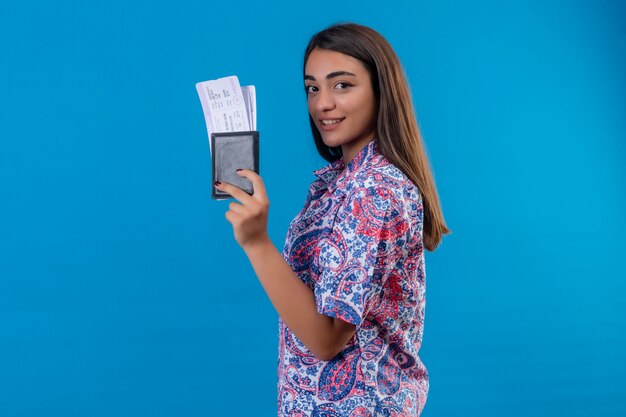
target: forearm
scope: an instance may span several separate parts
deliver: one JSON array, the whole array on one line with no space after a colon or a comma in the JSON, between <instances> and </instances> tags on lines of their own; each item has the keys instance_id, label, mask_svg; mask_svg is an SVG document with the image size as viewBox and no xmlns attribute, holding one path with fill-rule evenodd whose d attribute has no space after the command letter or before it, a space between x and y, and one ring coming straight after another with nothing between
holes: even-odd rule
<instances>
[{"instance_id":1,"label":"forearm","mask_svg":"<svg viewBox=\"0 0 626 417\"><path fill-rule=\"evenodd\" d=\"M336 342L333 336L334 323L332 318L318 313L315 303L314 293L308 286L301 281L271 241L267 240L244 249L260 282L279 315L291 330L317 358L328 360L334 351Z\"/></svg>"}]
</instances>

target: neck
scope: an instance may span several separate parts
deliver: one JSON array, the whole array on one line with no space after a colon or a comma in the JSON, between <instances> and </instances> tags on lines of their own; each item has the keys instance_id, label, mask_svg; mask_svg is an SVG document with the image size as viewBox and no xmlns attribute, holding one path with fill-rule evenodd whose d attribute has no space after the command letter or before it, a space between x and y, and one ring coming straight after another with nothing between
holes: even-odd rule
<instances>
[{"instance_id":1,"label":"neck","mask_svg":"<svg viewBox=\"0 0 626 417\"><path fill-rule=\"evenodd\" d=\"M344 161L346 165L350 163L358 153L374 139L375 136L373 132L372 134L368 135L362 139L357 141L353 141L349 143L342 146L342 153Z\"/></svg>"}]
</instances>

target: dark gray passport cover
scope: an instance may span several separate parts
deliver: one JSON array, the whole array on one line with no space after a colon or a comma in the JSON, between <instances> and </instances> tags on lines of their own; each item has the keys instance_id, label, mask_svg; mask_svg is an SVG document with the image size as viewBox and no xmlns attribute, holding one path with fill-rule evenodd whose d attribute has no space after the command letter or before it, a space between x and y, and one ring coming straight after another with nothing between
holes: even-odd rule
<instances>
[{"instance_id":1,"label":"dark gray passport cover","mask_svg":"<svg viewBox=\"0 0 626 417\"><path fill-rule=\"evenodd\" d=\"M259 131L245 131L243 132L220 132L211 134L212 162L212 172L213 182L217 181L230 183L242 189L250 195L254 194L251 181L237 174L236 169L247 169L259 173ZM217 200L235 198L223 191L219 190L213 185L212 188L212 198Z\"/></svg>"}]
</instances>

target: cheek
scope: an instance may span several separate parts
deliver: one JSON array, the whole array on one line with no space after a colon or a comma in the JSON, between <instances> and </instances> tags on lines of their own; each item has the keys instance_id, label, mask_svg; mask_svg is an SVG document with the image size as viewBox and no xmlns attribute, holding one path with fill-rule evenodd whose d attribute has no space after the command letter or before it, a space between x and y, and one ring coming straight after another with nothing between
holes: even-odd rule
<instances>
[{"instance_id":1,"label":"cheek","mask_svg":"<svg viewBox=\"0 0 626 417\"><path fill-rule=\"evenodd\" d=\"M365 91L360 91L359 93L352 96L343 101L344 106L347 110L356 115L364 116L372 112L371 111L373 101L371 95L366 93Z\"/></svg>"},{"instance_id":2,"label":"cheek","mask_svg":"<svg viewBox=\"0 0 626 417\"><path fill-rule=\"evenodd\" d=\"M307 105L308 111L312 118L314 115L314 104L312 99L308 99L307 101Z\"/></svg>"},{"instance_id":3,"label":"cheek","mask_svg":"<svg viewBox=\"0 0 626 417\"><path fill-rule=\"evenodd\" d=\"M369 117L372 122L373 123L377 123L378 115L377 109L375 103L375 101L372 97L372 99L369 110Z\"/></svg>"},{"instance_id":4,"label":"cheek","mask_svg":"<svg viewBox=\"0 0 626 417\"><path fill-rule=\"evenodd\" d=\"M351 103L350 112L357 118L358 118L360 123L368 123L374 116L374 105L370 97L361 97L358 99Z\"/></svg>"},{"instance_id":5,"label":"cheek","mask_svg":"<svg viewBox=\"0 0 626 417\"><path fill-rule=\"evenodd\" d=\"M376 107L375 98L372 93L368 91L367 94L363 94L361 98L362 108L362 116L368 123L372 120L376 121L377 117L377 111Z\"/></svg>"}]
</instances>

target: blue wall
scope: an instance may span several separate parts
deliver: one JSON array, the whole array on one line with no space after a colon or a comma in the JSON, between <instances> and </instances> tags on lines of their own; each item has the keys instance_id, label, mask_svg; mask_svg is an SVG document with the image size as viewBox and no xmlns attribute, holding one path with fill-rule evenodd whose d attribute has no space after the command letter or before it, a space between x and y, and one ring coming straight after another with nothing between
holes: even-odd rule
<instances>
[{"instance_id":1,"label":"blue wall","mask_svg":"<svg viewBox=\"0 0 626 417\"><path fill-rule=\"evenodd\" d=\"M274 416L276 409L277 316L224 217L228 203L212 201L208 140L195 82L232 74L257 87L262 174L271 202L269 234L281 249L288 224L302 206L313 171L323 165L310 137L300 70L303 50L310 36L331 23L348 20L370 25L388 38L405 64L421 128L429 150L446 218L453 232L427 260L427 310L422 356L431 376L431 389L423 416L626 416L626 269L624 265L626 226L626 10L622 2L532 0L515 2L400 2L354 1L324 3L256 2L252 4L208 1L167 2L109 1L2 2L0 17L0 416Z\"/></svg>"}]
</instances>

